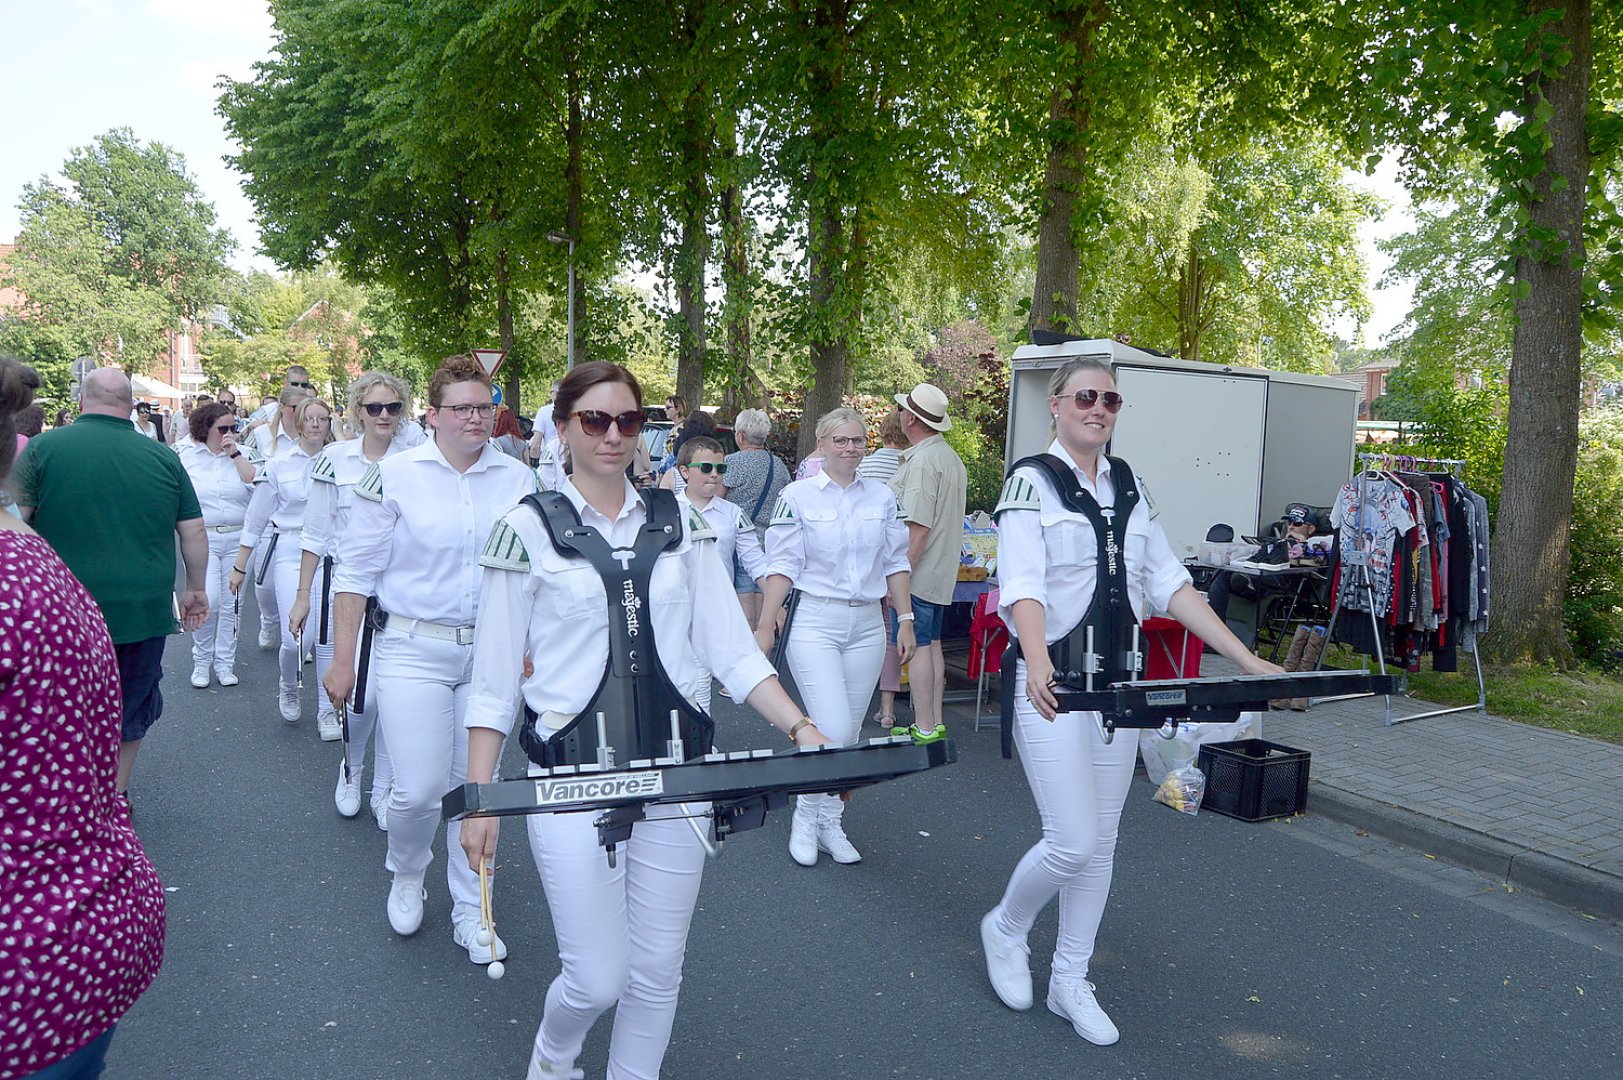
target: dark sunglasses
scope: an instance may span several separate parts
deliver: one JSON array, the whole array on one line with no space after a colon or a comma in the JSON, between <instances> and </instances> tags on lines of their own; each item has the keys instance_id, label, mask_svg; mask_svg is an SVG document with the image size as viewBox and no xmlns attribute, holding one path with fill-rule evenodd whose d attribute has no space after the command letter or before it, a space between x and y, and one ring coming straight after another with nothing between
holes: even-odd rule
<instances>
[{"instance_id":1,"label":"dark sunglasses","mask_svg":"<svg viewBox=\"0 0 1623 1080\"><path fill-rule=\"evenodd\" d=\"M628 438L638 436L644 427L645 417L641 411L630 411L614 416L600 410L584 410L571 413L571 418L578 419L582 430L589 436L600 437L606 434L611 423L617 426L621 435Z\"/></svg>"},{"instance_id":2,"label":"dark sunglasses","mask_svg":"<svg viewBox=\"0 0 1623 1080\"><path fill-rule=\"evenodd\" d=\"M705 475L715 474L723 477L727 471L727 463L699 462L691 462L683 468L694 469Z\"/></svg>"},{"instance_id":3,"label":"dark sunglasses","mask_svg":"<svg viewBox=\"0 0 1623 1080\"><path fill-rule=\"evenodd\" d=\"M398 401L384 403L365 403L361 406L371 417L377 417L386 412L391 416L396 416L400 414L403 408L403 403Z\"/></svg>"},{"instance_id":4,"label":"dark sunglasses","mask_svg":"<svg viewBox=\"0 0 1623 1080\"><path fill-rule=\"evenodd\" d=\"M1124 403L1122 395L1114 391L1100 391L1090 388L1076 391L1073 397L1078 408L1090 408L1102 401L1104 407L1107 412L1113 414L1118 413Z\"/></svg>"},{"instance_id":5,"label":"dark sunglasses","mask_svg":"<svg viewBox=\"0 0 1623 1080\"><path fill-rule=\"evenodd\" d=\"M289 380L288 385L295 387L310 389L314 389L313 383L306 381L301 381Z\"/></svg>"},{"instance_id":6,"label":"dark sunglasses","mask_svg":"<svg viewBox=\"0 0 1623 1080\"><path fill-rule=\"evenodd\" d=\"M222 435L234 433L236 429L234 424L232 425L215 426L215 431Z\"/></svg>"}]
</instances>

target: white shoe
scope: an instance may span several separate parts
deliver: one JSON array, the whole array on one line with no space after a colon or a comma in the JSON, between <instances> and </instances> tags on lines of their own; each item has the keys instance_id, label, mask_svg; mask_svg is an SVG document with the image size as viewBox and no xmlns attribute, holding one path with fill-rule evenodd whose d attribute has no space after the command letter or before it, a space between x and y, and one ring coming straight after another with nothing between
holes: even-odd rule
<instances>
[{"instance_id":1,"label":"white shoe","mask_svg":"<svg viewBox=\"0 0 1623 1080\"><path fill-rule=\"evenodd\" d=\"M301 718L302 711L299 693L296 687L292 689L283 689L279 691L278 708L283 719L289 723L297 723Z\"/></svg>"},{"instance_id":2,"label":"white shoe","mask_svg":"<svg viewBox=\"0 0 1623 1080\"><path fill-rule=\"evenodd\" d=\"M339 741L342 737L342 727L337 715L336 711L329 709L319 713L317 718L318 732L320 740L326 742Z\"/></svg>"},{"instance_id":3,"label":"white shoe","mask_svg":"<svg viewBox=\"0 0 1623 1080\"><path fill-rule=\"evenodd\" d=\"M1106 1046L1117 1043L1120 1032L1096 1001L1094 984L1085 980L1055 980L1050 981L1047 1003L1049 1010L1069 1020L1077 1034L1094 1045Z\"/></svg>"},{"instance_id":4,"label":"white shoe","mask_svg":"<svg viewBox=\"0 0 1623 1080\"><path fill-rule=\"evenodd\" d=\"M353 818L359 813L361 798L359 773L353 773L346 781L344 764L341 760L334 796L335 807L340 815L345 818Z\"/></svg>"},{"instance_id":5,"label":"white shoe","mask_svg":"<svg viewBox=\"0 0 1623 1080\"><path fill-rule=\"evenodd\" d=\"M585 1080L585 1074L583 1070L574 1067L573 1063L563 1064L555 1064L547 1061L540 1057L539 1049L532 1051L532 1058L527 1073L526 1080Z\"/></svg>"},{"instance_id":6,"label":"white shoe","mask_svg":"<svg viewBox=\"0 0 1623 1080\"><path fill-rule=\"evenodd\" d=\"M390 925L396 933L402 936L410 936L416 933L422 924L426 891L422 885L423 877L395 874L387 900L387 912Z\"/></svg>"},{"instance_id":7,"label":"white shoe","mask_svg":"<svg viewBox=\"0 0 1623 1080\"><path fill-rule=\"evenodd\" d=\"M818 838L815 818L801 813L798 808L791 820L791 832L788 848L793 860L804 867L814 867L818 858Z\"/></svg>"},{"instance_id":8,"label":"white shoe","mask_svg":"<svg viewBox=\"0 0 1623 1080\"><path fill-rule=\"evenodd\" d=\"M193 687L200 689L207 688L210 684L210 669L207 663L194 665L190 680Z\"/></svg>"},{"instance_id":9,"label":"white shoe","mask_svg":"<svg viewBox=\"0 0 1623 1080\"><path fill-rule=\"evenodd\" d=\"M997 909L993 909L983 917L980 928L989 981L1000 1000L1011 1009L1022 1011L1030 1009L1033 1003L1033 991L1029 963L1029 947L1026 942L1013 940L996 929Z\"/></svg>"},{"instance_id":10,"label":"white shoe","mask_svg":"<svg viewBox=\"0 0 1623 1080\"><path fill-rule=\"evenodd\" d=\"M455 924L453 936L455 943L466 950L470 961L479 965L488 965L494 961L505 960L508 954L506 945L493 931L489 932L491 940L485 941L481 939L485 933L476 916L469 916L461 919Z\"/></svg>"},{"instance_id":11,"label":"white shoe","mask_svg":"<svg viewBox=\"0 0 1623 1080\"><path fill-rule=\"evenodd\" d=\"M830 854L835 863L850 865L861 861L861 855L843 832L843 827L837 823L818 823L816 830L816 845L819 850Z\"/></svg>"},{"instance_id":12,"label":"white shoe","mask_svg":"<svg viewBox=\"0 0 1623 1080\"><path fill-rule=\"evenodd\" d=\"M259 634L259 646L263 651L277 648L279 641L278 631L274 625L262 625Z\"/></svg>"},{"instance_id":13,"label":"white shoe","mask_svg":"<svg viewBox=\"0 0 1623 1080\"><path fill-rule=\"evenodd\" d=\"M370 801L370 809L380 831L388 832L389 793L385 793L381 796L375 796Z\"/></svg>"},{"instance_id":14,"label":"white shoe","mask_svg":"<svg viewBox=\"0 0 1623 1080\"><path fill-rule=\"evenodd\" d=\"M239 677L230 669L220 669L215 672L215 678L219 685L223 687L229 687L238 685L240 681Z\"/></svg>"}]
</instances>

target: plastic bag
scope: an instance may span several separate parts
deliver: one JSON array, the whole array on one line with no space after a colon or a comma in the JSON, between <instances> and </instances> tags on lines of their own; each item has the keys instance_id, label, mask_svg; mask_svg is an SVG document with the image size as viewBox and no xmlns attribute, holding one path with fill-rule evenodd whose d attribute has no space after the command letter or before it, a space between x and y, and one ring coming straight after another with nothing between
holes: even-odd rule
<instances>
[{"instance_id":1,"label":"plastic bag","mask_svg":"<svg viewBox=\"0 0 1623 1080\"><path fill-rule=\"evenodd\" d=\"M1245 712L1233 723L1211 722L1181 723L1174 739L1163 739L1157 730L1140 731L1140 750L1146 773L1152 784L1159 784L1168 773L1195 762L1201 745L1210 742L1224 742L1263 737L1261 712Z\"/></svg>"},{"instance_id":2,"label":"plastic bag","mask_svg":"<svg viewBox=\"0 0 1623 1080\"><path fill-rule=\"evenodd\" d=\"M1206 777L1193 763L1174 770L1168 774L1153 795L1154 800L1181 812L1192 815L1197 814L1205 791Z\"/></svg>"}]
</instances>

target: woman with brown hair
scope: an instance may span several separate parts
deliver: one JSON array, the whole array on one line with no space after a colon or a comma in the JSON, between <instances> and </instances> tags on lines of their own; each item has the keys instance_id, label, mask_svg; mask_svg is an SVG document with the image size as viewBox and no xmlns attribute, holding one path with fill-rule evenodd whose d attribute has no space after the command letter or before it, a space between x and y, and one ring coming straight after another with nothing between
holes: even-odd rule
<instances>
[{"instance_id":1,"label":"woman with brown hair","mask_svg":"<svg viewBox=\"0 0 1623 1080\"><path fill-rule=\"evenodd\" d=\"M209 618L194 632L192 685L200 689L208 687L212 672L222 686L234 686L240 681L233 670L237 651L238 611L228 599L230 569L234 564L256 474L257 453L237 446L235 421L227 405L212 403L194 408L188 418L190 440L177 450L199 499L208 538L207 592L210 610Z\"/></svg>"}]
</instances>

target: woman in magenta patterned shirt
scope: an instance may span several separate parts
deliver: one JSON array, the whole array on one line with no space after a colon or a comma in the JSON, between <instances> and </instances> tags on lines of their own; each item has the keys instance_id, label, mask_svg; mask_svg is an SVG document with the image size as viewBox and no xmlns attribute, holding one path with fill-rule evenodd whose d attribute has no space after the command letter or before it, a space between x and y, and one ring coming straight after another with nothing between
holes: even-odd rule
<instances>
[{"instance_id":1,"label":"woman in magenta patterned shirt","mask_svg":"<svg viewBox=\"0 0 1623 1080\"><path fill-rule=\"evenodd\" d=\"M88 1080L98 1076L116 1023L152 981L161 963L165 920L163 889L133 830L126 804L114 791L122 715L116 657L99 608L47 543L12 515L0 514L0 900L0 1071L0 1079ZM12 467L14 422L39 383L34 369L0 356L0 484Z\"/></svg>"}]
</instances>

